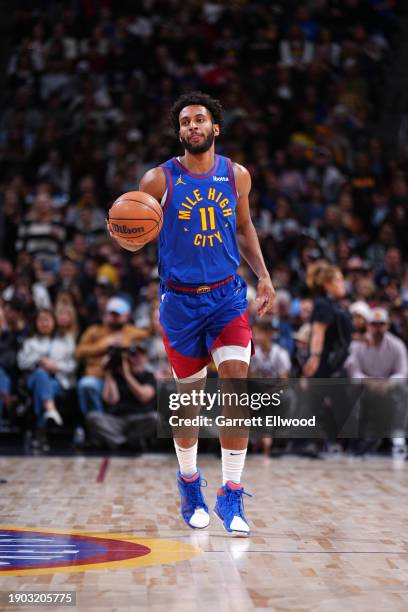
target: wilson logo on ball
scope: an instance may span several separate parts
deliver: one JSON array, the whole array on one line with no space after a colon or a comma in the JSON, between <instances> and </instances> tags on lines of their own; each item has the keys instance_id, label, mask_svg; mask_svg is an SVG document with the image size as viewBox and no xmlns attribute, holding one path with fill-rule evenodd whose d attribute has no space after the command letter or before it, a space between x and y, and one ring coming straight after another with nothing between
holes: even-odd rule
<instances>
[{"instance_id":1,"label":"wilson logo on ball","mask_svg":"<svg viewBox=\"0 0 408 612\"><path fill-rule=\"evenodd\" d=\"M133 227L129 227L125 225L119 225L115 223L112 223L112 229L116 232L127 234L135 234L144 233L145 229L143 226Z\"/></svg>"}]
</instances>

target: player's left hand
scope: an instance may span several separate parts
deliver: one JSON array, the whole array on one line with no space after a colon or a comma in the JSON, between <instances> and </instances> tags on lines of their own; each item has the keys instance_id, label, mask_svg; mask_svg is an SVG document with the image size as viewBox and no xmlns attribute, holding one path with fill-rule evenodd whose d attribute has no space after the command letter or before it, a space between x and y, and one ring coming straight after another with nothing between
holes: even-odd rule
<instances>
[{"instance_id":1,"label":"player's left hand","mask_svg":"<svg viewBox=\"0 0 408 612\"><path fill-rule=\"evenodd\" d=\"M265 277L262 277L258 280L256 301L258 305L257 315L261 317L272 309L272 308L275 297L275 290L272 284L272 282L269 276Z\"/></svg>"}]
</instances>

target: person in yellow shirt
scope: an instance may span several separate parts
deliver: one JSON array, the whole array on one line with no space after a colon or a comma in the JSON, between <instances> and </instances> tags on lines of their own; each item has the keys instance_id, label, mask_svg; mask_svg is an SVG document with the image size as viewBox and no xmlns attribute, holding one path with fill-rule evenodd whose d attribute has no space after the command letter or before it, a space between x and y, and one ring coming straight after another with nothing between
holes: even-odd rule
<instances>
[{"instance_id":1,"label":"person in yellow shirt","mask_svg":"<svg viewBox=\"0 0 408 612\"><path fill-rule=\"evenodd\" d=\"M83 362L85 371L78 384L78 396L80 408L84 415L93 410L102 411L103 407L102 395L104 376L104 364L109 357L109 353L120 348L127 348L133 343L148 336L148 330L140 329L130 323L130 306L127 301L119 297L113 297L108 301L105 311L102 324L92 325L83 332L76 350L76 358Z\"/></svg>"}]
</instances>

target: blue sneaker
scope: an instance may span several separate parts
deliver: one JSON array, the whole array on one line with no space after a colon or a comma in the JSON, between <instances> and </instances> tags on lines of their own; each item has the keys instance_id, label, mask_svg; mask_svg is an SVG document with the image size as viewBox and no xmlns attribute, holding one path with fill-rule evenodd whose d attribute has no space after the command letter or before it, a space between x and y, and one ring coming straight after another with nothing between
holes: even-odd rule
<instances>
[{"instance_id":1,"label":"blue sneaker","mask_svg":"<svg viewBox=\"0 0 408 612\"><path fill-rule=\"evenodd\" d=\"M217 501L214 510L215 513L222 522L226 531L235 534L248 536L250 533L250 529L244 513L243 500L243 494L252 497L252 495L244 491L244 488L229 481L217 491Z\"/></svg>"},{"instance_id":2,"label":"blue sneaker","mask_svg":"<svg viewBox=\"0 0 408 612\"><path fill-rule=\"evenodd\" d=\"M187 480L182 477L180 471L178 473L177 483L181 498L181 511L183 518L188 526L192 528L202 529L208 526L210 519L208 509L203 496L201 486L207 486L207 482L202 479L200 470L197 471L198 476L192 479Z\"/></svg>"}]
</instances>

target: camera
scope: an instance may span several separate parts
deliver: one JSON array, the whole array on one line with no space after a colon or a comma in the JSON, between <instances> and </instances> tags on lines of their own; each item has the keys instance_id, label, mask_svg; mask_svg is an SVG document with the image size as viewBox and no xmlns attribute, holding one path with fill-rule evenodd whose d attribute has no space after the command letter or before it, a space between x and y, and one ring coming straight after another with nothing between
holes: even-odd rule
<instances>
[{"instance_id":1,"label":"camera","mask_svg":"<svg viewBox=\"0 0 408 612\"><path fill-rule=\"evenodd\" d=\"M114 346L109 348L108 353L109 358L105 366L105 370L113 372L117 372L121 368L122 362L122 355L128 351L128 348Z\"/></svg>"}]
</instances>

